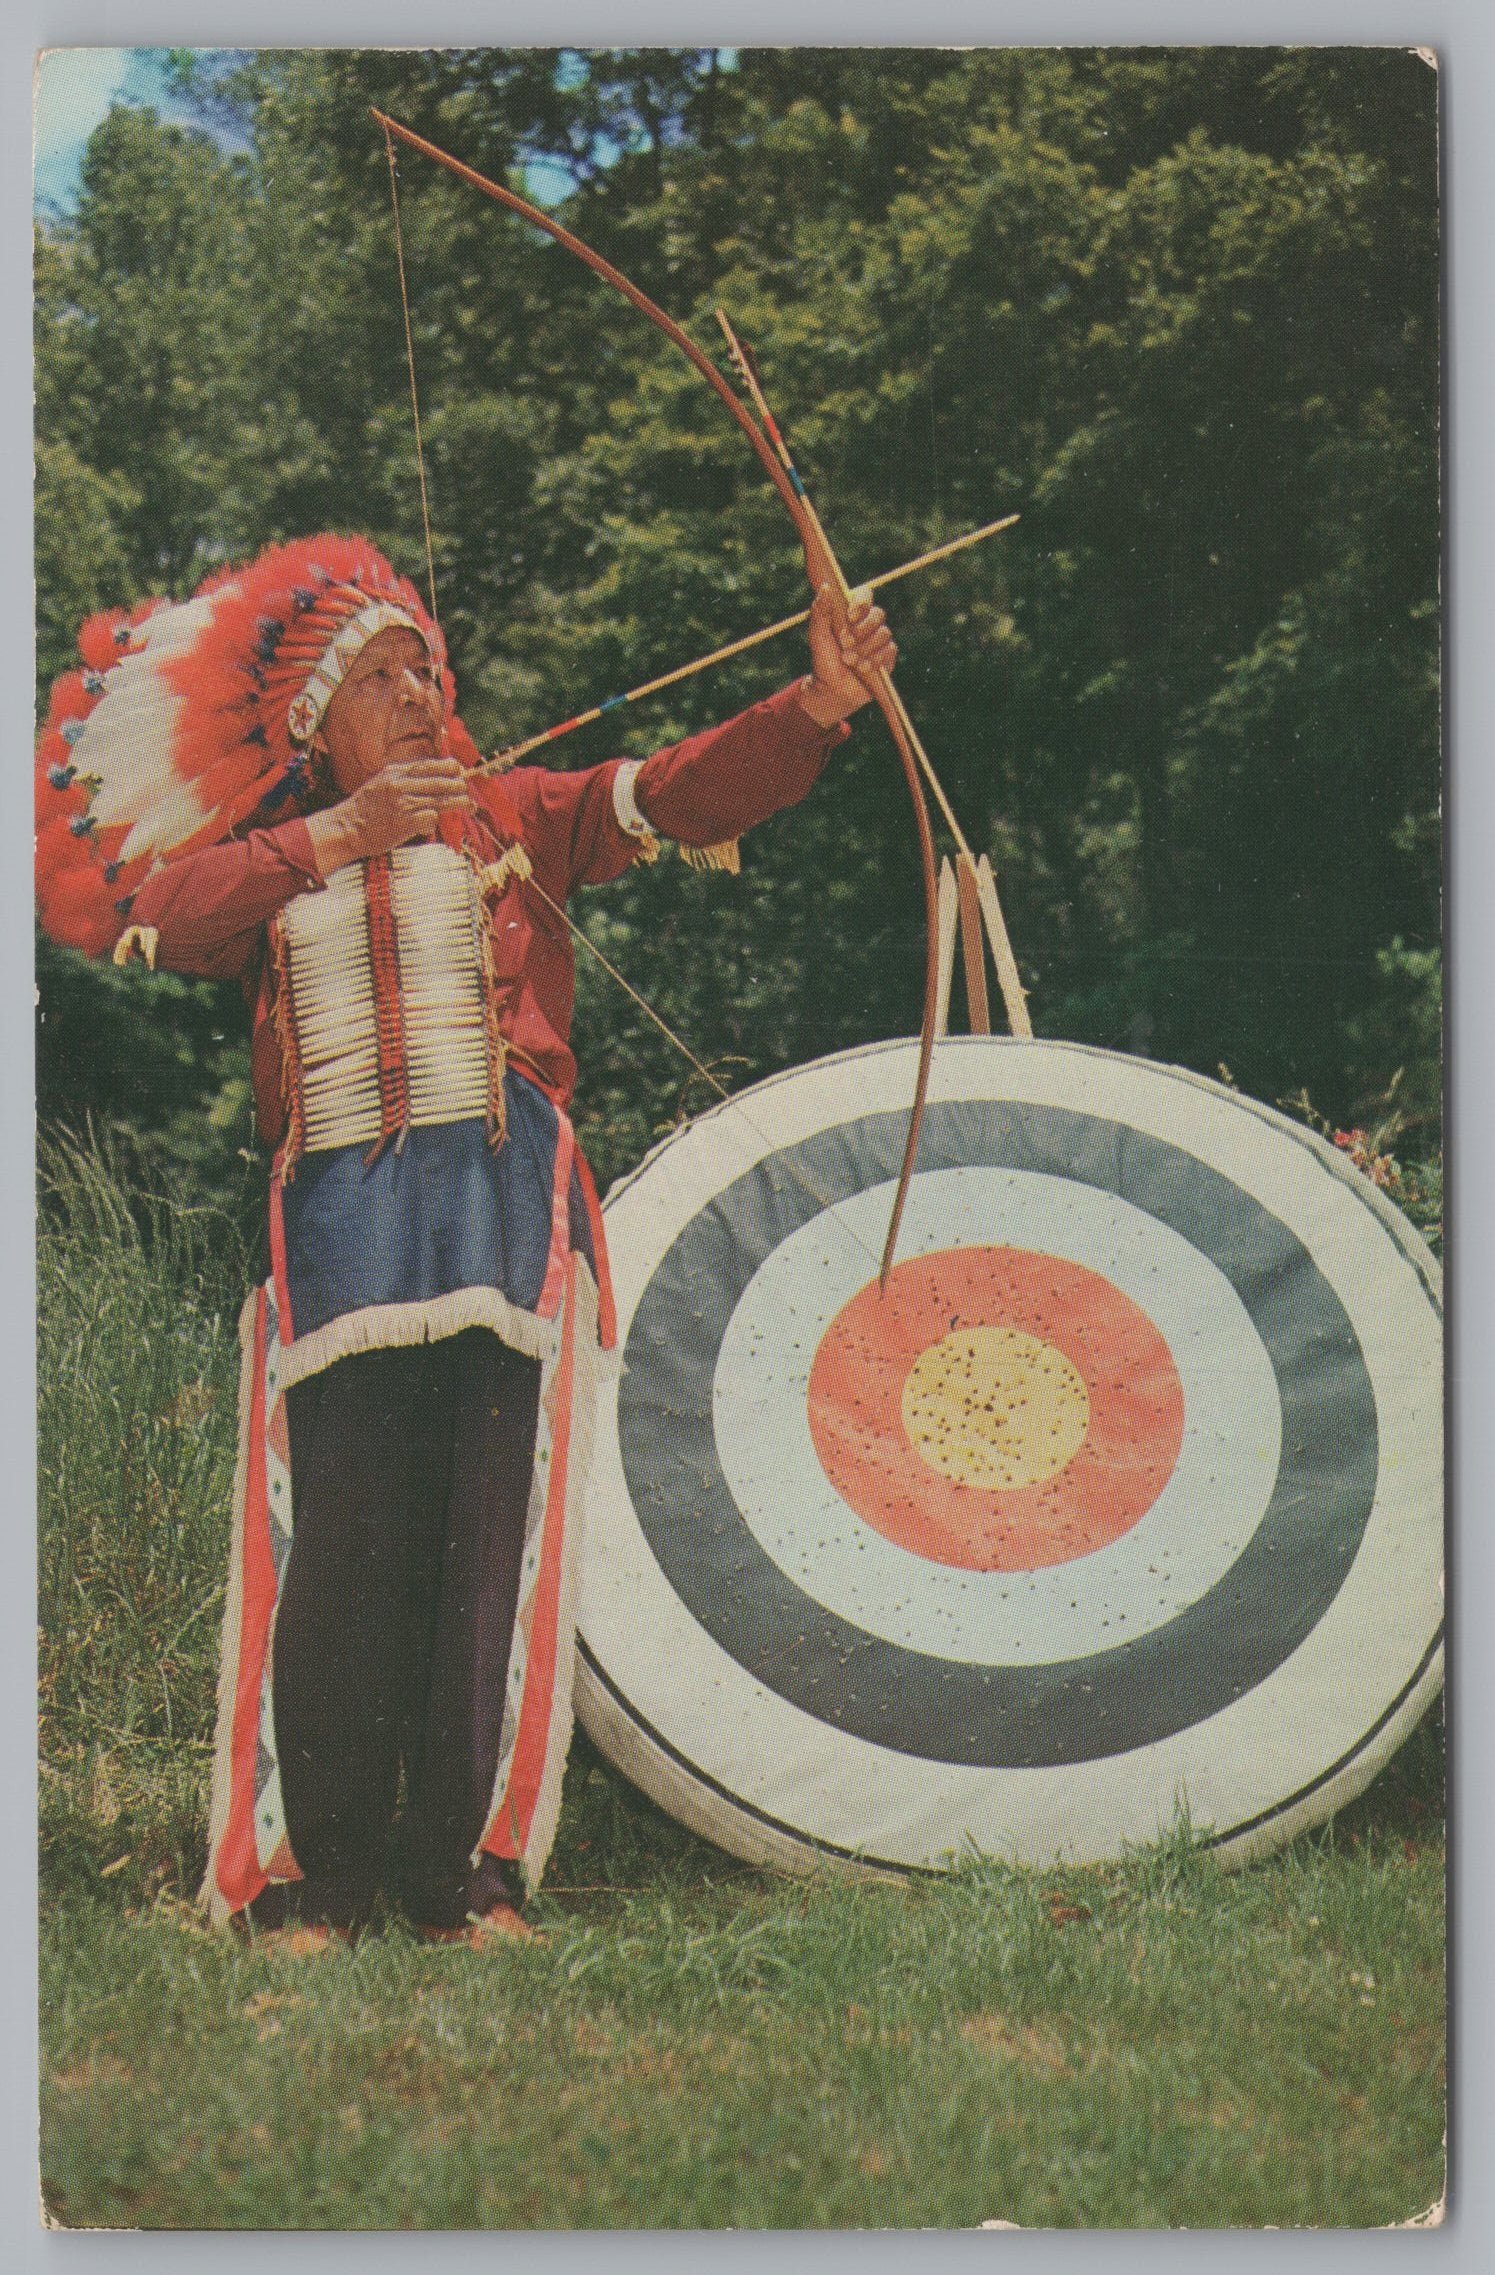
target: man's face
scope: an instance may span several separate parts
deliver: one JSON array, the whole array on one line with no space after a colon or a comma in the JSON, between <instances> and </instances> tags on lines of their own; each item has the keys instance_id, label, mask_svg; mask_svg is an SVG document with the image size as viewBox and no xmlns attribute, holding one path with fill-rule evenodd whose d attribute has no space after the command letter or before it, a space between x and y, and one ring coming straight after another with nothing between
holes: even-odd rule
<instances>
[{"instance_id":1,"label":"man's face","mask_svg":"<svg viewBox=\"0 0 1495 2275\"><path fill-rule=\"evenodd\" d=\"M395 761L440 753L443 703L439 682L433 676L425 643L414 630L392 626L368 640L330 701L321 723L321 740L325 744L336 789L345 798Z\"/></svg>"}]
</instances>

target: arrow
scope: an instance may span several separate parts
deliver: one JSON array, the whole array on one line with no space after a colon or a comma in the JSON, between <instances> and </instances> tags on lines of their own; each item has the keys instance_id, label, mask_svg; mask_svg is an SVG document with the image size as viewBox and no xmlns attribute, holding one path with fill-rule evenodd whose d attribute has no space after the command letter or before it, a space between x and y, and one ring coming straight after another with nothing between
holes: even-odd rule
<instances>
[{"instance_id":1,"label":"arrow","mask_svg":"<svg viewBox=\"0 0 1495 2275\"><path fill-rule=\"evenodd\" d=\"M493 754L479 771L505 770L527 754L601 718L605 714L635 702L807 623L811 611L806 608L663 674ZM856 587L859 592L873 592L946 559L1014 525L1021 518L1015 512L936 547Z\"/></svg>"}]
</instances>

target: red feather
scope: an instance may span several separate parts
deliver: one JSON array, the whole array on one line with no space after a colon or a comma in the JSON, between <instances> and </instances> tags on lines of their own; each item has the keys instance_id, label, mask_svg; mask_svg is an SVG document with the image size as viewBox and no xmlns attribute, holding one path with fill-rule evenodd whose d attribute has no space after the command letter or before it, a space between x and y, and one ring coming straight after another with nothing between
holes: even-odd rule
<instances>
[{"instance_id":1,"label":"red feather","mask_svg":"<svg viewBox=\"0 0 1495 2275\"><path fill-rule=\"evenodd\" d=\"M85 717L94 707L98 697L85 691L82 671L71 671L58 677L52 687L45 724L47 730L57 729L67 719Z\"/></svg>"},{"instance_id":2,"label":"red feather","mask_svg":"<svg viewBox=\"0 0 1495 2275\"><path fill-rule=\"evenodd\" d=\"M115 636L117 627L126 626L129 622L127 611L109 610L90 617L80 629L77 647L86 667L105 674L119 659L121 647Z\"/></svg>"},{"instance_id":3,"label":"red feather","mask_svg":"<svg viewBox=\"0 0 1495 2275\"><path fill-rule=\"evenodd\" d=\"M119 930L114 904L163 858L177 858L255 823L298 810L283 801L261 816L266 796L279 785L300 750L289 734L289 709L347 617L374 601L396 606L420 628L441 678L448 712L448 745L466 766L479 763L475 747L455 714L455 689L442 636L413 587L367 539L327 534L268 549L247 566L219 568L200 585L194 598L212 600L212 610L185 650L149 661L178 704L163 711L160 746L134 753L140 785L136 812L104 830L73 836L70 821L88 813L92 791L79 780L59 789L47 776L73 763L61 723L89 717L109 697L113 670L126 654L150 653L139 628L170 602L156 598L90 616L79 633L83 665L104 683L92 694L77 669L56 680L36 755L37 879L42 920L53 936L98 953ZM191 784L204 818L179 843L151 845L111 882L103 877L139 818L161 800L174 779ZM518 818L500 815L518 836ZM108 749L97 767L108 776Z\"/></svg>"},{"instance_id":4,"label":"red feather","mask_svg":"<svg viewBox=\"0 0 1495 2275\"><path fill-rule=\"evenodd\" d=\"M49 935L60 944L77 948L92 958L108 953L120 935L126 922L114 905L115 895L98 868L91 866L86 869L64 872L53 879L42 904L42 920Z\"/></svg>"},{"instance_id":5,"label":"red feather","mask_svg":"<svg viewBox=\"0 0 1495 2275\"><path fill-rule=\"evenodd\" d=\"M45 890L57 874L79 862L79 841L72 835L66 819L45 821L37 830L35 856L38 900L44 900Z\"/></svg>"}]
</instances>

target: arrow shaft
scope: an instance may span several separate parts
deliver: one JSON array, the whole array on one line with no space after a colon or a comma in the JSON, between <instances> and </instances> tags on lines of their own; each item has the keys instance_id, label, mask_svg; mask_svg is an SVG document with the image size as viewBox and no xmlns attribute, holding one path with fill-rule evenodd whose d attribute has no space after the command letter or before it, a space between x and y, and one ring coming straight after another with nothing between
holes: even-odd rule
<instances>
[{"instance_id":1,"label":"arrow shaft","mask_svg":"<svg viewBox=\"0 0 1495 2275\"><path fill-rule=\"evenodd\" d=\"M498 752L485 762L481 771L504 770L533 751L603 717L607 713L640 700L806 624L811 613L807 607L666 672ZM875 592L961 552L1014 525L1021 516L1013 513L929 550L865 582L856 590Z\"/></svg>"}]
</instances>

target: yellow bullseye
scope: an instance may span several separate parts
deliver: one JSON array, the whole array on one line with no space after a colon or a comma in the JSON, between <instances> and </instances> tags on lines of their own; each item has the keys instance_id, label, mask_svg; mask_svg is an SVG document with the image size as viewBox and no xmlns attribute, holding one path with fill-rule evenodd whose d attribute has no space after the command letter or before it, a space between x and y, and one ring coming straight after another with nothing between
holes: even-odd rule
<instances>
[{"instance_id":1,"label":"yellow bullseye","mask_svg":"<svg viewBox=\"0 0 1495 2275\"><path fill-rule=\"evenodd\" d=\"M1081 1374L1057 1347L1015 1328L980 1327L953 1331L921 1352L905 1378L901 1402L903 1423L911 1445L928 1465L957 1482L990 1490L1009 1490L1043 1483L1066 1465L1083 1445L1089 1421L1089 1398Z\"/></svg>"}]
</instances>

